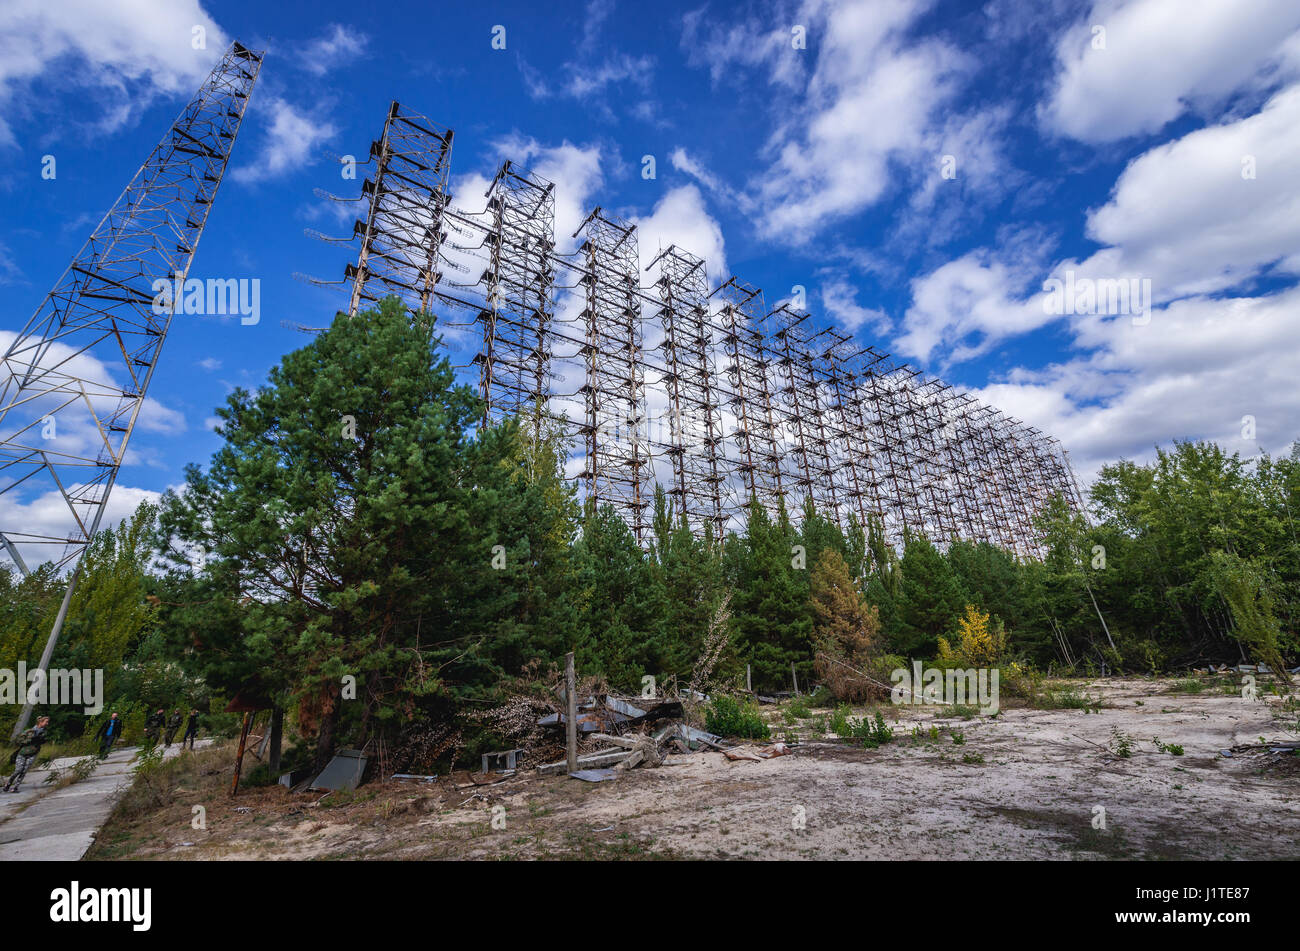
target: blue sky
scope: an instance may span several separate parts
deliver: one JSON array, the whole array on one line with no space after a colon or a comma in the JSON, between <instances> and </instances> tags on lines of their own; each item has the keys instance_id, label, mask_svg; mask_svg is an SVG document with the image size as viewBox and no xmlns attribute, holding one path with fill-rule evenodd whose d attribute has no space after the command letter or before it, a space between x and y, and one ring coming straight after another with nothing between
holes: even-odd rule
<instances>
[{"instance_id":1,"label":"blue sky","mask_svg":"<svg viewBox=\"0 0 1300 951\"><path fill-rule=\"evenodd\" d=\"M357 183L341 181L338 155L364 156L393 98L456 131L451 183L458 202L481 205L482 184L504 157L519 160L557 182L559 233L598 203L639 223L643 253L674 242L706 258L712 284L734 273L764 290L770 307L802 284L814 313L1060 437L1085 482L1105 460L1147 457L1176 438L1214 438L1245 455L1284 451L1298 433L1300 357L1300 5L1275 0L1047 2L880 0L845 3L469 4L386 3L382 11L338 1L256 3L183 0L10 0L0 14L0 335L20 328L232 38L268 55L191 276L261 280L261 322L186 316L175 321L109 515L180 481L184 464L205 461L219 443L209 423L232 386L255 387L284 353L307 340L280 321L322 326L344 296L294 280L295 271L336 280L353 252L308 238L303 228L346 236L352 220L313 189L354 195ZM1146 323L1123 315L1049 315L1043 283L1070 273L1085 280L1149 280L1154 306ZM56 156L57 177L41 179L43 156ZM644 155L655 156L656 178L641 177ZM193 27L206 30L206 50L192 49ZM505 50L491 46L495 26L505 27ZM1243 417L1253 418L1255 437L1243 438Z\"/></svg>"}]
</instances>

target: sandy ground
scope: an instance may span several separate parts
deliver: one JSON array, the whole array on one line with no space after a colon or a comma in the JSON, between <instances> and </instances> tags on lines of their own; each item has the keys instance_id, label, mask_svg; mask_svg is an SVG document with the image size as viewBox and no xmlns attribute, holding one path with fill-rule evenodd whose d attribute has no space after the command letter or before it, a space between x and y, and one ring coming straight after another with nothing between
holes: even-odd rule
<instances>
[{"instance_id":1,"label":"sandy ground","mask_svg":"<svg viewBox=\"0 0 1300 951\"><path fill-rule=\"evenodd\" d=\"M732 762L713 752L674 757L662 768L633 770L601 784L523 774L493 786L370 784L338 803L277 788L250 790L233 803L217 795L207 799L208 829L189 829L190 802L180 802L150 827L111 829L102 857L181 858L626 858L671 857L791 859L1088 859L1111 858L1271 859L1300 857L1300 756L1272 754L1259 742L1293 740L1298 713L1273 695L1249 701L1216 686L1198 693L1170 692L1173 680L1098 680L1081 687L1107 704L1098 711L1006 709L996 718L944 718L935 707L884 707L896 740L874 750L829 739L800 742L793 754L760 762ZM1114 728L1131 737L1131 756L1117 756ZM1157 749L1153 738L1185 748L1181 757Z\"/></svg>"}]
</instances>

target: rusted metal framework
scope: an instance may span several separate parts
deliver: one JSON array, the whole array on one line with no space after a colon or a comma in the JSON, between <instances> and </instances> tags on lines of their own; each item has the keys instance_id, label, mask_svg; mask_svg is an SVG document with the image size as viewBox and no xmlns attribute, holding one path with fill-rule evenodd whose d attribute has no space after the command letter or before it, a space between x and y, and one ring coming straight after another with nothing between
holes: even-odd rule
<instances>
[{"instance_id":1,"label":"rusted metal framework","mask_svg":"<svg viewBox=\"0 0 1300 951\"><path fill-rule=\"evenodd\" d=\"M345 275L351 284L349 315L390 295L400 298L413 312L431 311L441 276L440 252L446 237L444 219L448 196L448 179L453 133L432 123L426 116L404 110L395 100L390 107L381 138L370 145L370 159L375 165L374 177L363 181L362 198L367 204L366 218L355 223L353 236L361 241L356 265L349 265Z\"/></svg>"},{"instance_id":2,"label":"rusted metal framework","mask_svg":"<svg viewBox=\"0 0 1300 951\"><path fill-rule=\"evenodd\" d=\"M725 401L733 425L731 467L735 474L729 495L729 511L733 518L741 519L753 499L772 511L783 501L781 434L773 397L773 376L766 338L761 325L764 312L761 293L733 276L713 291L721 308L716 315L725 362L724 373L729 387Z\"/></svg>"},{"instance_id":3,"label":"rusted metal framework","mask_svg":"<svg viewBox=\"0 0 1300 951\"><path fill-rule=\"evenodd\" d=\"M874 522L884 527L886 517L884 478L881 472L881 435L873 430L877 422L870 412L866 382L871 379L873 367L885 357L867 348L863 349L838 331L830 330L830 343L817 363L827 385L830 410L829 430L834 434L836 469L847 514L864 527Z\"/></svg>"},{"instance_id":4,"label":"rusted metal framework","mask_svg":"<svg viewBox=\"0 0 1300 951\"><path fill-rule=\"evenodd\" d=\"M790 508L801 508L810 501L815 509L838 522L843 519L840 482L836 477L836 462L831 424L831 380L828 376L829 365L820 349L827 336L826 332L809 334L809 314L792 310L788 304L783 304L767 316L765 329L769 342L765 349L773 365L774 383L773 401L780 423L784 490L793 502Z\"/></svg>"},{"instance_id":5,"label":"rusted metal framework","mask_svg":"<svg viewBox=\"0 0 1300 951\"><path fill-rule=\"evenodd\" d=\"M728 480L717 372L714 362L715 347L708 307L708 287L704 261L671 245L653 260L649 268L658 270L657 286L663 335L659 349L664 365L659 382L667 398L666 418L658 428L657 447L669 456L672 471L671 482L665 490L677 513L702 532L709 525L715 538L724 536L728 516L723 505L723 484Z\"/></svg>"},{"instance_id":6,"label":"rusted metal framework","mask_svg":"<svg viewBox=\"0 0 1300 951\"><path fill-rule=\"evenodd\" d=\"M584 312L585 345L582 350L585 366L584 401L586 416L578 430L587 451L583 475L588 500L598 507L611 506L624 518L640 543L646 536L647 510L653 497L647 486L650 465L647 432L639 257L636 227L597 208L591 212L575 234L584 237L579 250L585 266L586 306Z\"/></svg>"},{"instance_id":7,"label":"rusted metal framework","mask_svg":"<svg viewBox=\"0 0 1300 951\"><path fill-rule=\"evenodd\" d=\"M1056 440L919 371L785 304L766 313L761 292L734 276L713 287L704 261L675 245L642 262L634 226L596 207L575 232L576 249L556 249L554 185L510 161L498 168L481 211L452 205L446 186L452 133L393 105L381 140L372 149L378 173L363 191L371 210L354 234L364 242L357 264L349 268L353 309L395 292L414 308L434 306L452 345L469 351L487 421L518 414L555 421L576 446L570 468L592 503L613 506L644 544L656 482L661 483L675 513L700 534L740 529L752 497L773 512L783 503L796 519L805 503L842 526L875 524L895 547L917 532L942 545L956 537L996 543L1030 557L1038 553L1034 516L1058 492L1076 507L1082 504L1067 458Z\"/></svg>"},{"instance_id":8,"label":"rusted metal framework","mask_svg":"<svg viewBox=\"0 0 1300 951\"><path fill-rule=\"evenodd\" d=\"M5 350L0 365L0 500L6 521L0 524L0 542L17 567L26 574L28 557L51 561L59 568L76 565L40 664L47 667L80 572L81 557L98 529L145 399L195 254L262 64L262 54L235 42L223 56L30 319ZM46 527L23 524L43 502L52 502ZM25 727L29 707L18 723Z\"/></svg>"},{"instance_id":9,"label":"rusted metal framework","mask_svg":"<svg viewBox=\"0 0 1300 951\"><path fill-rule=\"evenodd\" d=\"M485 306L481 312L482 344L475 360L479 367L479 390L483 399L485 420L528 414L538 427L550 390L550 341L555 277L554 252L554 185L508 161L501 166L487 191L487 212L491 222L484 245L489 260L481 279L486 288Z\"/></svg>"}]
</instances>

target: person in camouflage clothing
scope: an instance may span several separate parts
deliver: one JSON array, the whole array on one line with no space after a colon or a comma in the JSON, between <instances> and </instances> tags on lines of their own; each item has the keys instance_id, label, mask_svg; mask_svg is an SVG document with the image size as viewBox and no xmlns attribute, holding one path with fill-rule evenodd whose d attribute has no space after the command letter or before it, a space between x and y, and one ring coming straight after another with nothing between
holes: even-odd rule
<instances>
[{"instance_id":1,"label":"person in camouflage clothing","mask_svg":"<svg viewBox=\"0 0 1300 951\"><path fill-rule=\"evenodd\" d=\"M46 730L50 721L48 717L40 717L37 721L36 726L25 731L19 738L15 761L15 769L3 787L4 792L17 792L31 764L35 761L46 738Z\"/></svg>"},{"instance_id":2,"label":"person in camouflage clothing","mask_svg":"<svg viewBox=\"0 0 1300 951\"><path fill-rule=\"evenodd\" d=\"M145 721L145 748L152 748L159 741L161 733L165 725L165 711L161 708L154 713L148 716Z\"/></svg>"},{"instance_id":3,"label":"person in camouflage clothing","mask_svg":"<svg viewBox=\"0 0 1300 951\"><path fill-rule=\"evenodd\" d=\"M166 724L165 741L165 748L169 748L175 736L182 724L183 720L182 714L180 710L176 709L168 719Z\"/></svg>"}]
</instances>

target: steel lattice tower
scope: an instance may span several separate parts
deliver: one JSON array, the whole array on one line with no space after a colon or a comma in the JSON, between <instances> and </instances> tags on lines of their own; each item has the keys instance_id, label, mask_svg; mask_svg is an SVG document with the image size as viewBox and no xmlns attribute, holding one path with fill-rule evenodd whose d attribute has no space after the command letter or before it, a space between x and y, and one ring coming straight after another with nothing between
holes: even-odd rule
<instances>
[{"instance_id":1,"label":"steel lattice tower","mask_svg":"<svg viewBox=\"0 0 1300 951\"><path fill-rule=\"evenodd\" d=\"M27 570L21 549L54 552L50 559L60 568L77 563L40 665L46 669L76 585L82 555L98 528L142 407L179 299L158 289L185 281L261 67L262 55L234 42L4 354L0 391L0 497L16 503L18 493L56 493L61 501L62 529L46 535L12 523L0 526L0 540L21 571ZM31 710L25 710L18 729L24 728Z\"/></svg>"},{"instance_id":2,"label":"steel lattice tower","mask_svg":"<svg viewBox=\"0 0 1300 951\"><path fill-rule=\"evenodd\" d=\"M641 322L640 267L635 226L606 214L598 207L591 212L575 234L585 236L579 250L586 263L585 347L583 353L586 370L584 388L585 422L578 428L586 448L586 466L583 473L589 502L600 508L609 504L624 518L640 543L646 536L646 510L651 501L647 488L650 463L645 430L645 388Z\"/></svg>"},{"instance_id":3,"label":"steel lattice tower","mask_svg":"<svg viewBox=\"0 0 1300 951\"><path fill-rule=\"evenodd\" d=\"M822 515L839 524L841 519L839 492L832 459L824 376L825 364L814 351L817 345L807 327L808 313L793 311L788 304L783 304L766 317L767 332L772 342L769 349L775 362L775 402L783 419L783 431L787 434L785 478L786 491L795 494L800 502L808 499Z\"/></svg>"},{"instance_id":4,"label":"steel lattice tower","mask_svg":"<svg viewBox=\"0 0 1300 951\"><path fill-rule=\"evenodd\" d=\"M489 262L482 279L487 288L486 305L480 315L482 326L482 346L476 358L480 372L479 390L483 400L485 421L523 414L529 415L538 427L550 394L550 356L554 274L554 184L506 162L501 166L486 194L492 230L485 236Z\"/></svg>"},{"instance_id":5,"label":"steel lattice tower","mask_svg":"<svg viewBox=\"0 0 1300 951\"><path fill-rule=\"evenodd\" d=\"M363 182L362 197L369 200L366 219L355 222L354 235L362 240L357 263L347 267L346 278L353 283L348 314L353 317L363 305L373 305L386 296L396 295L415 313L432 310L436 284L441 280L440 251L446 237L443 218L448 199L447 187L453 132L440 128L418 113L404 112L395 100L390 107L381 139L371 144L370 157L376 164L375 177Z\"/></svg>"},{"instance_id":6,"label":"steel lattice tower","mask_svg":"<svg viewBox=\"0 0 1300 951\"><path fill-rule=\"evenodd\" d=\"M727 478L722 425L714 359L714 344L708 310L708 289L704 261L670 245L649 266L659 270L658 289L664 338L659 348L666 362L661 378L668 400L667 438L660 443L672 460L672 483L665 493L674 501L677 515L685 518L699 535L710 525L715 540L724 537L727 517L722 504L722 487Z\"/></svg>"},{"instance_id":7,"label":"steel lattice tower","mask_svg":"<svg viewBox=\"0 0 1300 951\"><path fill-rule=\"evenodd\" d=\"M754 496L769 510L803 500L840 525L878 523L896 548L911 533L924 533L939 546L956 537L992 542L1031 557L1039 550L1032 519L1057 492L1076 508L1083 504L1066 456L1055 440L833 328L815 329L811 315L784 306L765 316L760 293L733 277L710 292L703 261L675 245L660 253L646 270L657 271L653 287L642 289L635 227L595 209L577 230L584 243L573 253L555 250L555 186L511 162L503 163L489 187L482 211L451 206L447 186L452 133L392 104L382 139L371 147L377 175L362 188L370 211L353 231L363 244L356 264L348 267L352 311L394 292L413 309L448 308L439 321L453 334L473 327L473 366L488 422L519 414L558 422L583 447L580 477L590 503L613 506L644 545L655 454L665 458L665 492L696 534L739 529ZM581 296L581 313L570 313L562 294L573 289ZM649 406L665 407L666 419L649 420ZM643 306L657 319L643 326ZM443 280L444 266L461 275Z\"/></svg>"},{"instance_id":8,"label":"steel lattice tower","mask_svg":"<svg viewBox=\"0 0 1300 951\"><path fill-rule=\"evenodd\" d=\"M735 420L733 468L739 477L739 484L733 487L732 515L742 520L752 498L768 509L774 511L783 498L778 425L772 398L772 382L766 342L761 326L763 307L759 291L742 283L734 276L715 290L721 305L717 318L721 327L721 340L727 361L725 371L730 388L727 403Z\"/></svg>"}]
</instances>

